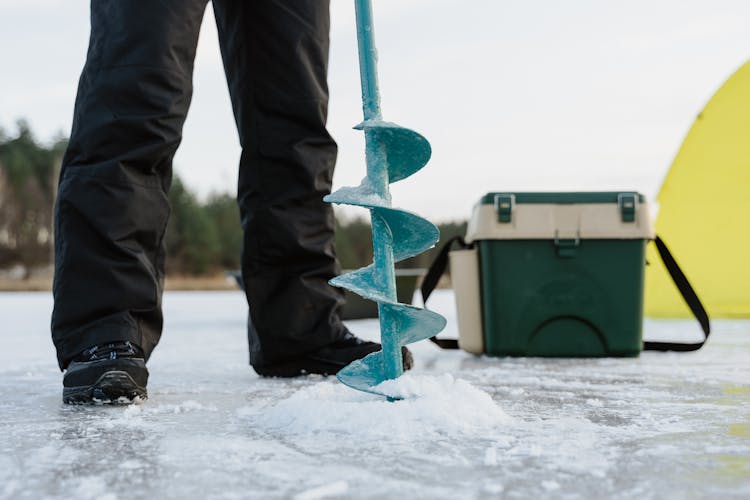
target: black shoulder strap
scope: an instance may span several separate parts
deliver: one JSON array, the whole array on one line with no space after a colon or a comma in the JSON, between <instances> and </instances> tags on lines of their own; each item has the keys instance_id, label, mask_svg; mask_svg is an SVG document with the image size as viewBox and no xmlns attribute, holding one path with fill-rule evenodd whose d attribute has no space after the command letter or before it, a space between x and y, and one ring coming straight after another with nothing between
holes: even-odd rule
<instances>
[{"instance_id":1,"label":"black shoulder strap","mask_svg":"<svg viewBox=\"0 0 750 500\"><path fill-rule=\"evenodd\" d=\"M704 345L708 338L710 333L710 323L708 315L700 300L685 275L682 271L666 245L658 235L655 242L659 254L665 266L671 277L691 311L700 324L704 334L704 341L696 343L644 342L644 350L667 351L678 351L685 352L698 350Z\"/></svg>"},{"instance_id":2,"label":"black shoulder strap","mask_svg":"<svg viewBox=\"0 0 750 500\"><path fill-rule=\"evenodd\" d=\"M426 305L428 299L434 290L447 267L449 253L454 243L458 242L460 248L468 248L470 247L461 236L456 236L446 241L438 252L438 254L425 275L420 289L421 291L423 302ZM436 336L429 339L443 349L459 349L457 340L453 339L438 339Z\"/></svg>"}]
</instances>

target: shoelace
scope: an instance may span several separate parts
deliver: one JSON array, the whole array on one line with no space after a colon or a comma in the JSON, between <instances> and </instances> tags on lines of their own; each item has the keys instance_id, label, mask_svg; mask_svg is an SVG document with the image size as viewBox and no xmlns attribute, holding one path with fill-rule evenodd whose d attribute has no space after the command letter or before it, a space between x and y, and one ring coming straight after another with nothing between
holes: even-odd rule
<instances>
[{"instance_id":1,"label":"shoelace","mask_svg":"<svg viewBox=\"0 0 750 500\"><path fill-rule=\"evenodd\" d=\"M140 350L129 341L125 341L98 345L81 352L81 357L91 361L103 359L116 359L119 357L132 357L138 355Z\"/></svg>"}]
</instances>

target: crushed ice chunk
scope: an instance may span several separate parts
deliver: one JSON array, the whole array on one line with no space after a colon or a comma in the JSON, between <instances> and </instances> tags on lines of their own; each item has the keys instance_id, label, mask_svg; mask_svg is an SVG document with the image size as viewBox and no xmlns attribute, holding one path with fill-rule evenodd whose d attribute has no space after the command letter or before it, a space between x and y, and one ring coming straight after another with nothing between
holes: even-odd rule
<instances>
[{"instance_id":1,"label":"crushed ice chunk","mask_svg":"<svg viewBox=\"0 0 750 500\"><path fill-rule=\"evenodd\" d=\"M294 500L319 500L328 497L345 495L349 489L348 483L345 481L338 481L331 483L322 485L305 491L298 494L293 497Z\"/></svg>"}]
</instances>

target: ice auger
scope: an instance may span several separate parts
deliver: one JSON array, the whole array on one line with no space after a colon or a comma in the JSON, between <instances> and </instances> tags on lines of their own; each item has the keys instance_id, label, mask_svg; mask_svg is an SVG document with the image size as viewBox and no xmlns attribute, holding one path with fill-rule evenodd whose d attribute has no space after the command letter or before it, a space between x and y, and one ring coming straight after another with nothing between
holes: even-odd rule
<instances>
[{"instance_id":1,"label":"ice auger","mask_svg":"<svg viewBox=\"0 0 750 500\"><path fill-rule=\"evenodd\" d=\"M378 86L371 0L355 0L364 121L355 127L365 133L367 174L359 186L342 188L324 198L327 202L365 207L370 210L373 242L373 264L333 279L330 284L347 289L378 303L382 350L350 364L339 372L338 379L343 383L357 390L385 395L375 387L383 381L399 377L403 373L401 346L434 336L445 327L445 320L440 314L397 302L394 264L431 248L439 240L439 232L432 223L414 214L392 207L389 184L406 178L418 171L426 164L432 153L427 140L418 133L382 119Z\"/></svg>"}]
</instances>

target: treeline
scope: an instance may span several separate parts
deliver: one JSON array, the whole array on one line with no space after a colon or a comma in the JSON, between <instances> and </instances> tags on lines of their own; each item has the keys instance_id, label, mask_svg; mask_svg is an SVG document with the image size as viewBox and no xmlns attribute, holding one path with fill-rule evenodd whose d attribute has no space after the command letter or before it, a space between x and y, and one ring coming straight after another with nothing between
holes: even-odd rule
<instances>
[{"instance_id":1,"label":"treeline","mask_svg":"<svg viewBox=\"0 0 750 500\"><path fill-rule=\"evenodd\" d=\"M53 210L60 163L68 141L62 137L46 145L35 139L27 123L19 121L15 137L11 137L0 128L0 269L20 268L27 277L35 269L49 267L53 257ZM169 195L172 212L165 239L167 247L166 272L170 275L208 275L239 267L242 238L239 213L234 196L224 193L211 195L205 200L201 200L175 175ZM339 218L336 224L336 239L337 251L343 268L357 268L372 262L371 231L369 221L363 218ZM464 233L467 226L462 222L440 224L441 240ZM435 249L398 264L401 267L426 267L432 259Z\"/></svg>"},{"instance_id":2,"label":"treeline","mask_svg":"<svg viewBox=\"0 0 750 500\"><path fill-rule=\"evenodd\" d=\"M26 121L18 121L16 136L12 138L0 127L0 269L5 269L19 265L27 275L35 267L46 265L50 262L52 254L53 231L52 214L60 162L67 143L64 138L59 138L49 145L41 145L35 139Z\"/></svg>"},{"instance_id":3,"label":"treeline","mask_svg":"<svg viewBox=\"0 0 750 500\"><path fill-rule=\"evenodd\" d=\"M239 268L242 237L239 213L234 196L227 194L214 194L202 203L195 194L185 186L179 177L175 176L169 195L172 211L166 235L167 255L166 267L167 274L192 275L204 275ZM361 217L340 217L336 218L336 249L342 268L351 269L362 267L372 262L371 226L369 220ZM456 235L465 235L467 222L451 222L438 225L442 242ZM435 248L400 263L398 267L413 268L428 267L434 257Z\"/></svg>"},{"instance_id":4,"label":"treeline","mask_svg":"<svg viewBox=\"0 0 750 500\"><path fill-rule=\"evenodd\" d=\"M201 202L195 194L186 187L179 177L175 174L169 194L170 205L172 210L165 239L167 248L166 273L173 275L202 275L211 274L225 270L239 268L242 239L239 212L234 196L227 194L211 194L205 202Z\"/></svg>"},{"instance_id":5,"label":"treeline","mask_svg":"<svg viewBox=\"0 0 750 500\"><path fill-rule=\"evenodd\" d=\"M206 202L201 203L195 194L190 191L176 175L169 194L172 212L166 235L167 253L167 274L194 275L208 274L224 270L239 268L242 236L239 213L234 197L227 194L210 195ZM342 268L351 269L362 267L372 262L371 226L369 220L362 217L351 218L338 216L336 220L336 249ZM437 249L432 249L424 253L399 263L397 267L412 268L421 268L429 266ZM466 222L438 223L442 241L457 235L463 236L466 231Z\"/></svg>"}]
</instances>

